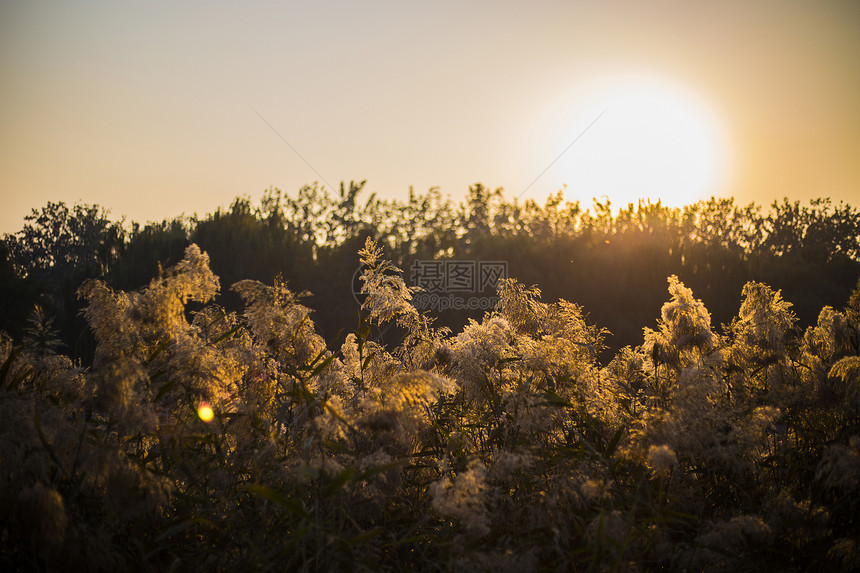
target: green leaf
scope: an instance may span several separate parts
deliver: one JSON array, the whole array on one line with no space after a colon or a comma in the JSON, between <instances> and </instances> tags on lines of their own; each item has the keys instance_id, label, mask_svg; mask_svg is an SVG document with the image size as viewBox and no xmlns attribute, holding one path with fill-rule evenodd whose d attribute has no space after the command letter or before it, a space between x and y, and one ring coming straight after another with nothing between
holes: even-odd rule
<instances>
[{"instance_id":1,"label":"green leaf","mask_svg":"<svg viewBox=\"0 0 860 573\"><path fill-rule=\"evenodd\" d=\"M289 513L304 518L310 517L300 502L286 497L279 493L265 486L258 484L253 484L246 487L248 491L277 505Z\"/></svg>"},{"instance_id":2,"label":"green leaf","mask_svg":"<svg viewBox=\"0 0 860 573\"><path fill-rule=\"evenodd\" d=\"M356 469L354 466L349 466L340 472L333 478L328 483L322 493L323 497L328 497L344 486L352 477L355 473Z\"/></svg>"},{"instance_id":3,"label":"green leaf","mask_svg":"<svg viewBox=\"0 0 860 573\"><path fill-rule=\"evenodd\" d=\"M205 518L197 517L196 518L192 518L172 526L159 535L156 539L156 541L162 541L177 534L185 531L196 525L206 525L214 528L214 524Z\"/></svg>"},{"instance_id":4,"label":"green leaf","mask_svg":"<svg viewBox=\"0 0 860 573\"><path fill-rule=\"evenodd\" d=\"M347 446L341 443L333 441L327 440L323 440L322 443L327 449L335 453L340 453L352 455L355 455L354 451Z\"/></svg>"},{"instance_id":5,"label":"green leaf","mask_svg":"<svg viewBox=\"0 0 860 573\"><path fill-rule=\"evenodd\" d=\"M310 478L318 478L321 474L320 468L308 465L299 465L294 468L296 472Z\"/></svg>"},{"instance_id":6,"label":"green leaf","mask_svg":"<svg viewBox=\"0 0 860 573\"><path fill-rule=\"evenodd\" d=\"M667 524L693 522L697 522L699 518L694 515L673 511L663 510L660 515L644 518L642 521L647 524Z\"/></svg>"},{"instance_id":7,"label":"green leaf","mask_svg":"<svg viewBox=\"0 0 860 573\"><path fill-rule=\"evenodd\" d=\"M308 379L312 378L317 375L329 365L337 356L333 353L329 356L320 364L309 374Z\"/></svg>"},{"instance_id":8,"label":"green leaf","mask_svg":"<svg viewBox=\"0 0 860 573\"><path fill-rule=\"evenodd\" d=\"M20 347L13 348L0 368L0 387L4 386L6 378L16 357L23 351L23 346L18 346ZM13 380L9 385L9 390L13 389L13 381L17 385L18 380Z\"/></svg>"},{"instance_id":9,"label":"green leaf","mask_svg":"<svg viewBox=\"0 0 860 573\"><path fill-rule=\"evenodd\" d=\"M65 472L53 449L50 445L45 436L39 419L38 412L34 412L34 421L38 436L43 445L48 452L51 459L64 474Z\"/></svg>"},{"instance_id":10,"label":"green leaf","mask_svg":"<svg viewBox=\"0 0 860 573\"><path fill-rule=\"evenodd\" d=\"M606 458L611 457L617 447L624 432L625 428L622 426L615 433L607 446L605 454Z\"/></svg>"},{"instance_id":11,"label":"green leaf","mask_svg":"<svg viewBox=\"0 0 860 573\"><path fill-rule=\"evenodd\" d=\"M215 346L220 342L236 333L241 327L241 325L237 325L224 333L216 339L209 344Z\"/></svg>"},{"instance_id":12,"label":"green leaf","mask_svg":"<svg viewBox=\"0 0 860 573\"><path fill-rule=\"evenodd\" d=\"M551 406L572 408L574 405L567 400L555 393L548 390L543 392L543 396L546 401L545 404Z\"/></svg>"},{"instance_id":13,"label":"green leaf","mask_svg":"<svg viewBox=\"0 0 860 573\"><path fill-rule=\"evenodd\" d=\"M157 402L178 382L175 380L168 382L161 387L153 401L153 402Z\"/></svg>"},{"instance_id":14,"label":"green leaf","mask_svg":"<svg viewBox=\"0 0 860 573\"><path fill-rule=\"evenodd\" d=\"M696 515L675 511L667 510L663 512L666 516L672 517L679 520L696 522L700 520Z\"/></svg>"},{"instance_id":15,"label":"green leaf","mask_svg":"<svg viewBox=\"0 0 860 573\"><path fill-rule=\"evenodd\" d=\"M299 370L306 372L311 370L323 357L328 350L324 347L309 363L300 367Z\"/></svg>"},{"instance_id":16,"label":"green leaf","mask_svg":"<svg viewBox=\"0 0 860 573\"><path fill-rule=\"evenodd\" d=\"M28 367L18 376L13 378L10 382L8 388L10 390L15 390L22 381L32 374L33 368Z\"/></svg>"},{"instance_id":17,"label":"green leaf","mask_svg":"<svg viewBox=\"0 0 860 573\"><path fill-rule=\"evenodd\" d=\"M334 417L338 420L345 425L349 427L349 422L339 413L332 407L330 405L327 401L323 403L323 407Z\"/></svg>"},{"instance_id":18,"label":"green leaf","mask_svg":"<svg viewBox=\"0 0 860 573\"><path fill-rule=\"evenodd\" d=\"M400 460L377 466L372 467L362 472L356 477L356 481L364 481L374 476L398 467L403 463Z\"/></svg>"},{"instance_id":19,"label":"green leaf","mask_svg":"<svg viewBox=\"0 0 860 573\"><path fill-rule=\"evenodd\" d=\"M288 534L289 540L285 545L285 548L292 548L296 546L300 541L312 531L312 529L309 525L295 530Z\"/></svg>"},{"instance_id":20,"label":"green leaf","mask_svg":"<svg viewBox=\"0 0 860 573\"><path fill-rule=\"evenodd\" d=\"M373 538L386 531L385 527L378 527L366 532L362 533L352 538L347 542L352 545L363 543Z\"/></svg>"},{"instance_id":21,"label":"green leaf","mask_svg":"<svg viewBox=\"0 0 860 573\"><path fill-rule=\"evenodd\" d=\"M148 366L157 356L161 354L166 347L169 342L169 339L166 339L158 344L148 359L144 361L143 365Z\"/></svg>"},{"instance_id":22,"label":"green leaf","mask_svg":"<svg viewBox=\"0 0 860 573\"><path fill-rule=\"evenodd\" d=\"M567 446L563 446L556 449L557 455L563 458L579 458L583 457L587 452L588 454L588 449L581 444L577 444L577 445L573 447Z\"/></svg>"}]
</instances>

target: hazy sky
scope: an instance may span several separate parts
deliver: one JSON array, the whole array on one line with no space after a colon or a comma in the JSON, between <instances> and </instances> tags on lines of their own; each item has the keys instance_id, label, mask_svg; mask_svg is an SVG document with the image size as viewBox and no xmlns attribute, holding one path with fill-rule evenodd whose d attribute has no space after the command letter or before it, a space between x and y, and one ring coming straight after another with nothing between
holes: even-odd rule
<instances>
[{"instance_id":1,"label":"hazy sky","mask_svg":"<svg viewBox=\"0 0 860 573\"><path fill-rule=\"evenodd\" d=\"M591 197L624 192L653 196L661 186L691 185L690 200L709 192L764 204L782 196L803 200L820 195L860 205L860 1L592 2L406 2L160 2L18 2L0 1L0 233L17 231L30 209L54 201L97 203L139 222L195 213L205 214L243 194L255 200L271 185L293 195L304 183L368 179L368 189L384 197L405 198L410 185L421 192L434 185L457 200L474 181L505 189L508 197L544 199L567 183L566 196L590 204ZM663 200L679 202L677 188ZM618 89L633 96L617 99Z\"/></svg>"}]
</instances>

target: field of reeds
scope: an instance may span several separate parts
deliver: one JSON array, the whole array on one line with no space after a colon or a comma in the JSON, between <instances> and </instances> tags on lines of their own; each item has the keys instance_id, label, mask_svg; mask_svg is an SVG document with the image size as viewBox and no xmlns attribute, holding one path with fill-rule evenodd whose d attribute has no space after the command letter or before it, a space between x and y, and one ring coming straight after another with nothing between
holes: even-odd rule
<instances>
[{"instance_id":1,"label":"field of reeds","mask_svg":"<svg viewBox=\"0 0 860 573\"><path fill-rule=\"evenodd\" d=\"M327 348L301 299L280 277L272 285L246 279L227 287L244 300L244 312L230 313L210 302L222 287L197 245L188 246L183 260L135 292L117 291L94 279L77 290L97 343L93 365L83 368L59 352L49 321L35 313L21 345L0 338L0 566L11 571L129 570L294 571L831 571L860 569L860 284L842 310L824 307L815 326L800 331L789 303L764 283L748 282L735 318L718 333L705 306L673 275L664 302L638 346L622 348L607 364L599 360L604 332L584 319L583 309L567 301L541 301L539 289L506 278L499 283L497 308L455 333L439 327L412 305L413 290L369 238L361 252L363 305L357 323L339 348ZM377 335L387 325L399 334L397 344L382 343Z\"/></svg>"}]
</instances>

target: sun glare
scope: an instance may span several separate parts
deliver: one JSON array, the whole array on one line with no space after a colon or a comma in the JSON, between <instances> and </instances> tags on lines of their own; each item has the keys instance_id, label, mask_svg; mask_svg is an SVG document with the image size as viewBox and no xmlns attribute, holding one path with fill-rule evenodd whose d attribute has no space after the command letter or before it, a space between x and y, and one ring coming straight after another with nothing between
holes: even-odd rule
<instances>
[{"instance_id":1,"label":"sun glare","mask_svg":"<svg viewBox=\"0 0 860 573\"><path fill-rule=\"evenodd\" d=\"M206 401L200 403L198 407L198 415L202 421L206 422L210 422L214 417L214 413L211 407Z\"/></svg>"},{"instance_id":2,"label":"sun glare","mask_svg":"<svg viewBox=\"0 0 860 573\"><path fill-rule=\"evenodd\" d=\"M723 194L727 188L730 172L729 142L716 115L700 98L680 86L667 81L633 77L600 82L578 93L577 101L561 129L568 141L580 136L558 162L557 175L567 187L566 198L590 202L592 198L609 198L614 207L623 207L640 199L659 201L668 206L681 206L709 196Z\"/></svg>"}]
</instances>

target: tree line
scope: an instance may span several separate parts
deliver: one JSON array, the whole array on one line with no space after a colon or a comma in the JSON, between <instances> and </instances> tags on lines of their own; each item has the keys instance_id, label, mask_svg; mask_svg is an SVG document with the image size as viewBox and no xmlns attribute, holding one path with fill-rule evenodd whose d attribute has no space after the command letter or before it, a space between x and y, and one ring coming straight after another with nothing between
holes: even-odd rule
<instances>
[{"instance_id":1,"label":"tree line","mask_svg":"<svg viewBox=\"0 0 860 573\"><path fill-rule=\"evenodd\" d=\"M184 216L143 224L111 219L109 211L99 205L53 203L32 211L19 233L4 235L0 248L0 328L17 338L48 339L56 335L71 356L88 363L94 347L76 293L83 280L97 277L116 289L135 290L180 260L192 242L209 254L212 270L226 286L244 278L270 283L278 276L296 292L306 292L318 327L325 338L335 344L356 327L360 303L355 285L359 269L356 254L368 236L378 240L386 258L402 269L409 283L410 271L425 261L504 262L506 275L541 287L544 300L567 299L589 310L588 321L608 330L607 351L636 343L665 297L665 277L675 275L697 293L710 310L716 324L726 323L737 309L743 285L755 279L782 291L803 325L813 324L822 306L842 306L860 277L860 211L846 204L835 205L828 199L774 202L767 211L757 204L740 205L732 198L714 198L677 209L644 201L615 211L609 202L595 200L590 207L565 200L561 191L542 203L505 198L504 191L474 184L463 201L454 202L434 187L423 193L411 190L405 200L386 200L364 192L365 182L342 183L334 194L317 184L304 186L292 196L270 187L256 203L244 196L206 216ZM471 318L480 318L486 308L435 309L436 324L458 330ZM225 290L217 302L230 311L240 307L239 296ZM491 295L493 290L473 291L473 297Z\"/></svg>"}]
</instances>

